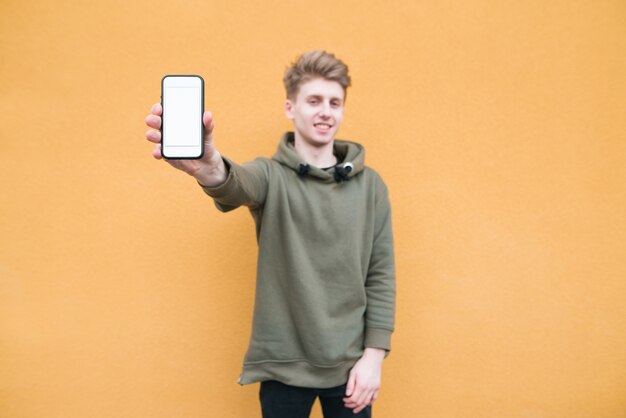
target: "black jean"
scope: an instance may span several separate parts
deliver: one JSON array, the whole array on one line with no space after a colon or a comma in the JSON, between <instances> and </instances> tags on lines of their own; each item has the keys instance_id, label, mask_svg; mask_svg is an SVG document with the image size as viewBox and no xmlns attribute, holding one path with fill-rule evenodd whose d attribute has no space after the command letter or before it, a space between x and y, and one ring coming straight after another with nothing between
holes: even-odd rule
<instances>
[{"instance_id":1,"label":"black jean","mask_svg":"<svg viewBox=\"0 0 626 418\"><path fill-rule=\"evenodd\" d=\"M273 380L261 382L259 395L261 404L263 418L308 418L315 400L319 396L324 418L371 418L371 406L367 406L357 414L353 414L353 410L344 406L343 398L346 390L346 384L331 388L321 389L292 386Z\"/></svg>"}]
</instances>

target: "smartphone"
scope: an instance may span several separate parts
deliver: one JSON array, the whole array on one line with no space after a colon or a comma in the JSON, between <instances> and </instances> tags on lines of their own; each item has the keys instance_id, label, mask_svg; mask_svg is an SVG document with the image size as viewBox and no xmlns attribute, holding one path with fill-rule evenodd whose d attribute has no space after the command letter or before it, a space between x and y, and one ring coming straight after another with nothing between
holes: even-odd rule
<instances>
[{"instance_id":1,"label":"smartphone","mask_svg":"<svg viewBox=\"0 0 626 418\"><path fill-rule=\"evenodd\" d=\"M204 111L204 79L197 75L166 75L162 78L161 87L162 120L161 129L162 138L161 145L161 152L164 157L170 159L197 159L202 157L204 152L204 144L203 137L204 129L202 118Z\"/></svg>"}]
</instances>

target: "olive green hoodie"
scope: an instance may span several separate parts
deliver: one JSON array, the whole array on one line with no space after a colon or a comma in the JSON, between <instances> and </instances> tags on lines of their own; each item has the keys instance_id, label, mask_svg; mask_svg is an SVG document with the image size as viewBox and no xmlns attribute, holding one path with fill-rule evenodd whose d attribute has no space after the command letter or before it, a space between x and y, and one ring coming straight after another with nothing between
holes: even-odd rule
<instances>
[{"instance_id":1,"label":"olive green hoodie","mask_svg":"<svg viewBox=\"0 0 626 418\"><path fill-rule=\"evenodd\" d=\"M389 355L391 334L394 329L395 303L395 277L390 205L386 186L378 174L364 165L364 148L350 141L334 140L334 151L340 164L328 170L307 165L293 148L293 132L282 135L276 154L271 159L258 158L241 166L224 157L229 172L225 184L212 188L200 185L207 194L213 198L218 209L226 212L243 205L248 207L255 221L259 250L252 334L238 383L242 385L265 380L277 380L290 385L318 388L328 388L346 383L350 369L362 355L366 346L386 349Z\"/></svg>"}]
</instances>

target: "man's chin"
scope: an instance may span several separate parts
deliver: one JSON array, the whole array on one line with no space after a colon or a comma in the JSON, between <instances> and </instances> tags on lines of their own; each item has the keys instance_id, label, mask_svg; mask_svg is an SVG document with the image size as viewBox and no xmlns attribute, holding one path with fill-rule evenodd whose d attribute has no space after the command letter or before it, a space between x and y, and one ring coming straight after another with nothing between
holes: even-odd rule
<instances>
[{"instance_id":1,"label":"man's chin","mask_svg":"<svg viewBox=\"0 0 626 418\"><path fill-rule=\"evenodd\" d=\"M316 142L318 142L322 144L326 144L331 142L334 140L336 132L332 131L324 134L317 134L312 136Z\"/></svg>"},{"instance_id":2,"label":"man's chin","mask_svg":"<svg viewBox=\"0 0 626 418\"><path fill-rule=\"evenodd\" d=\"M318 147L322 147L326 146L334 141L336 130L334 130L326 134L322 134L315 132L307 132L307 135L303 132L298 133L296 130L296 136L298 136L305 142L312 146Z\"/></svg>"},{"instance_id":3,"label":"man's chin","mask_svg":"<svg viewBox=\"0 0 626 418\"><path fill-rule=\"evenodd\" d=\"M320 146L320 147L328 145L328 144L333 142L334 138L335 137L328 136L330 137L326 138L314 140L314 145Z\"/></svg>"},{"instance_id":4,"label":"man's chin","mask_svg":"<svg viewBox=\"0 0 626 418\"><path fill-rule=\"evenodd\" d=\"M309 137L307 142L308 142L312 145L321 147L333 142L334 138L334 135L321 136L315 135L310 137Z\"/></svg>"}]
</instances>

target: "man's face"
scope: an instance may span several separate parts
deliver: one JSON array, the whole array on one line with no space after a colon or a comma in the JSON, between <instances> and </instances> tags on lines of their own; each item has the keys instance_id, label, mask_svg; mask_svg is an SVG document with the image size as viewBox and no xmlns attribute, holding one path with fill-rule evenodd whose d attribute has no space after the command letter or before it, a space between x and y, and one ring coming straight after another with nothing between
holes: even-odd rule
<instances>
[{"instance_id":1,"label":"man's face","mask_svg":"<svg viewBox=\"0 0 626 418\"><path fill-rule=\"evenodd\" d=\"M344 91L339 83L321 78L315 78L301 85L295 100L287 100L285 104L285 112L288 118L293 120L296 138L314 146L323 146L333 141L343 119L344 107Z\"/></svg>"}]
</instances>

